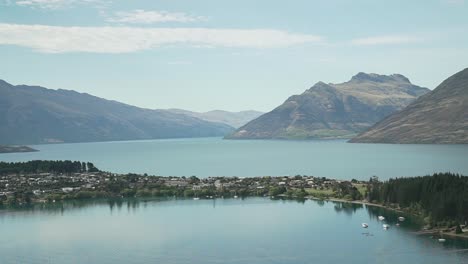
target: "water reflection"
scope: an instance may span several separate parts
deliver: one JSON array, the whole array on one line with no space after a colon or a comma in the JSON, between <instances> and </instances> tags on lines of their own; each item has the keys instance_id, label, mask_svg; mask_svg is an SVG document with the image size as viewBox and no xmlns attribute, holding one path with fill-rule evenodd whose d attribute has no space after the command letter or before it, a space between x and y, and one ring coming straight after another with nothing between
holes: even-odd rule
<instances>
[{"instance_id":1,"label":"water reflection","mask_svg":"<svg viewBox=\"0 0 468 264\"><path fill-rule=\"evenodd\" d=\"M125 205L128 213L135 214L141 209L147 210L150 207L157 206L165 202L174 202L179 201L192 202L188 199L164 198L151 198L139 199L135 198L127 199L107 199L68 201L52 203L46 203L18 206L6 206L0 207L0 219L43 214L48 215L58 215L62 216L67 213L78 212L94 207L108 207L111 216L115 211L120 212ZM327 204L331 204L335 213L351 216L362 210L366 210L369 219L377 223L383 224L387 224L392 228L397 228L405 231L411 234L418 230L420 230L423 224L421 219L399 211L391 210L381 207L353 203L318 200L314 200L278 198L244 198L240 199L210 199L211 207L216 210L218 201L230 200L234 201L251 203L252 201L294 203L303 205L306 203L312 203L320 207L326 207ZM468 249L468 240L459 238L448 238L446 243L444 243L444 247L451 249ZM385 221L379 221L378 216L385 216ZM397 219L402 216L406 219L402 222Z\"/></svg>"},{"instance_id":2,"label":"water reflection","mask_svg":"<svg viewBox=\"0 0 468 264\"><path fill-rule=\"evenodd\" d=\"M362 204L352 203L334 202L334 208L335 212L340 213L344 213L348 215L351 215L355 213L358 209L362 209L363 207L363 205Z\"/></svg>"},{"instance_id":3,"label":"water reflection","mask_svg":"<svg viewBox=\"0 0 468 264\"><path fill-rule=\"evenodd\" d=\"M398 218L401 213L367 205L316 200L299 200L259 198L194 200L184 199L112 199L58 202L0 210L0 263L45 263L41 260L52 257L51 263L69 263L70 257L76 259L75 263L83 263L82 252L86 252L90 263L220 263L220 258L225 263L337 263L346 260L352 263L439 263L447 257L447 263L464 263L456 260L467 260L468 241L449 239L444 245L429 237L417 236L411 232L419 229L418 221L410 216L404 215L406 219L397 228ZM390 229L386 231L381 227L383 223L390 224ZM361 227L362 221L370 224L368 230ZM385 216L385 221L378 221L378 215ZM6 255L11 261L4 262ZM259 258L260 251L265 258ZM366 232L373 235L362 235Z\"/></svg>"}]
</instances>

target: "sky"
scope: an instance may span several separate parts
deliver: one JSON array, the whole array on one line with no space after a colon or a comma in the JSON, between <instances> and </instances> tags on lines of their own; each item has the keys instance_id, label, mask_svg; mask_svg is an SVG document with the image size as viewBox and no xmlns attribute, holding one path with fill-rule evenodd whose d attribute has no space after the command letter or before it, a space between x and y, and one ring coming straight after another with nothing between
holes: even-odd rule
<instances>
[{"instance_id":1,"label":"sky","mask_svg":"<svg viewBox=\"0 0 468 264\"><path fill-rule=\"evenodd\" d=\"M50 0L0 0L0 78L12 84L38 85L54 89L70 89L150 109L181 108L196 111L219 109L231 111L251 110L270 111L292 95L301 93L319 81L330 83L345 82L359 72L386 74L400 73L408 77L414 84L433 89L445 79L468 66L468 0L297 0L283 1L261 0Z\"/></svg>"}]
</instances>

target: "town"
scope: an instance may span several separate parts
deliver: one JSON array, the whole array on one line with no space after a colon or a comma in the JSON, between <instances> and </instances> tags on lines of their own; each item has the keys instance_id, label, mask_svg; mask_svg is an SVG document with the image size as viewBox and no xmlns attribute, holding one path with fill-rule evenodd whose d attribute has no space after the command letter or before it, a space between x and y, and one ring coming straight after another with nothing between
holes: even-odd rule
<instances>
[{"instance_id":1,"label":"town","mask_svg":"<svg viewBox=\"0 0 468 264\"><path fill-rule=\"evenodd\" d=\"M70 199L105 198L156 197L181 197L207 199L220 197L281 196L292 198L303 199L308 196L324 199L331 198L341 198L347 200L362 200L366 194L367 183L355 180L349 181L334 180L320 177L296 175L292 176L272 177L268 176L243 178L239 177L217 177L199 178L195 176L187 177L168 177L133 174L118 174L100 171L91 163L69 162L71 161L58 162L49 168L43 166L44 161L30 167L23 164L21 169L11 168L0 170L0 201L5 205L27 204L34 202L52 202Z\"/></svg>"}]
</instances>

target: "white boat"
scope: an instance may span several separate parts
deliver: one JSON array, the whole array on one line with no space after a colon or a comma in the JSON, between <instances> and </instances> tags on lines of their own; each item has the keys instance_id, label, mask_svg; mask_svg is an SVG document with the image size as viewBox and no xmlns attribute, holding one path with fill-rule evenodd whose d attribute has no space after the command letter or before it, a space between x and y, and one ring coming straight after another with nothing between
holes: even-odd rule
<instances>
[{"instance_id":1,"label":"white boat","mask_svg":"<svg viewBox=\"0 0 468 264\"><path fill-rule=\"evenodd\" d=\"M381 216L378 216L378 220L381 221L385 220L385 217Z\"/></svg>"},{"instance_id":2,"label":"white boat","mask_svg":"<svg viewBox=\"0 0 468 264\"><path fill-rule=\"evenodd\" d=\"M387 224L383 224L383 227L384 229L388 229L390 226Z\"/></svg>"},{"instance_id":3,"label":"white boat","mask_svg":"<svg viewBox=\"0 0 468 264\"><path fill-rule=\"evenodd\" d=\"M233 197L236 199L239 197L236 195Z\"/></svg>"},{"instance_id":4,"label":"white boat","mask_svg":"<svg viewBox=\"0 0 468 264\"><path fill-rule=\"evenodd\" d=\"M194 197L193 200L199 200L201 198L197 197Z\"/></svg>"},{"instance_id":5,"label":"white boat","mask_svg":"<svg viewBox=\"0 0 468 264\"><path fill-rule=\"evenodd\" d=\"M401 222L405 221L405 218L400 216L399 218L398 216L398 220Z\"/></svg>"},{"instance_id":6,"label":"white boat","mask_svg":"<svg viewBox=\"0 0 468 264\"><path fill-rule=\"evenodd\" d=\"M362 223L362 227L364 228L368 228L368 224L366 223Z\"/></svg>"},{"instance_id":7,"label":"white boat","mask_svg":"<svg viewBox=\"0 0 468 264\"><path fill-rule=\"evenodd\" d=\"M447 239L441 238L437 240L442 243L447 241L445 240Z\"/></svg>"},{"instance_id":8,"label":"white boat","mask_svg":"<svg viewBox=\"0 0 468 264\"><path fill-rule=\"evenodd\" d=\"M396 223L396 226L400 226L400 224L398 223Z\"/></svg>"}]
</instances>

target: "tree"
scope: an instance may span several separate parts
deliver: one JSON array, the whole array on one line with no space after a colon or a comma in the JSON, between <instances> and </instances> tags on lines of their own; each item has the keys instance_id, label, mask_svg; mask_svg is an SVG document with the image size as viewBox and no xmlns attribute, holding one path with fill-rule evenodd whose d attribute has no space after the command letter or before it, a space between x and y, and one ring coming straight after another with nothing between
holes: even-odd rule
<instances>
[{"instance_id":1,"label":"tree","mask_svg":"<svg viewBox=\"0 0 468 264\"><path fill-rule=\"evenodd\" d=\"M99 172L99 170L95 167L93 163L89 162L87 164L88 172Z\"/></svg>"},{"instance_id":2,"label":"tree","mask_svg":"<svg viewBox=\"0 0 468 264\"><path fill-rule=\"evenodd\" d=\"M269 196L276 196L282 194L286 192L286 188L284 187L278 187L274 186L276 187L271 187L269 190Z\"/></svg>"}]
</instances>

